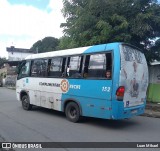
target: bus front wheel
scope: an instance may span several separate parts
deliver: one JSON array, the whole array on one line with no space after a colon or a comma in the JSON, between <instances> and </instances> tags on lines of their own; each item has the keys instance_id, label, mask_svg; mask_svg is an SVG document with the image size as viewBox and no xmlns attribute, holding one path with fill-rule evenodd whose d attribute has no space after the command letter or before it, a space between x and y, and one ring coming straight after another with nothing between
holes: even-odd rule
<instances>
[{"instance_id":1,"label":"bus front wheel","mask_svg":"<svg viewBox=\"0 0 160 151\"><path fill-rule=\"evenodd\" d=\"M68 120L75 123L79 121L80 119L80 112L79 107L76 103L72 102L71 102L67 104L65 111L66 116Z\"/></svg>"},{"instance_id":2,"label":"bus front wheel","mask_svg":"<svg viewBox=\"0 0 160 151\"><path fill-rule=\"evenodd\" d=\"M22 98L22 106L24 110L31 110L32 106L29 101L29 97L26 95L25 94Z\"/></svg>"}]
</instances>

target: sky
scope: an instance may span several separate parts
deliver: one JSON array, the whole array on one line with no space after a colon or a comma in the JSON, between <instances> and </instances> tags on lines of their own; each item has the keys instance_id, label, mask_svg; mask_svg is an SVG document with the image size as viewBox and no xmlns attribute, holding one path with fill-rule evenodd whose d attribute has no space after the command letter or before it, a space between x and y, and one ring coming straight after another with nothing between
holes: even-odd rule
<instances>
[{"instance_id":1,"label":"sky","mask_svg":"<svg viewBox=\"0 0 160 151\"><path fill-rule=\"evenodd\" d=\"M65 20L61 12L62 6L63 8L62 0L0 0L0 57L7 57L6 47L14 46L17 48L23 48L30 49L33 44L39 40L40 40L48 36L53 36L51 37L59 38L63 36L62 28L60 28L60 24L65 22Z\"/></svg>"},{"instance_id":2,"label":"sky","mask_svg":"<svg viewBox=\"0 0 160 151\"><path fill-rule=\"evenodd\" d=\"M14 46L17 48L23 48L30 49L33 44L39 40L40 40L48 36L53 36L51 37L59 38L63 36L62 28L60 28L60 24L65 22L65 20L61 12L62 6L63 8L62 0L0 0L0 57L7 57L6 47Z\"/></svg>"}]
</instances>

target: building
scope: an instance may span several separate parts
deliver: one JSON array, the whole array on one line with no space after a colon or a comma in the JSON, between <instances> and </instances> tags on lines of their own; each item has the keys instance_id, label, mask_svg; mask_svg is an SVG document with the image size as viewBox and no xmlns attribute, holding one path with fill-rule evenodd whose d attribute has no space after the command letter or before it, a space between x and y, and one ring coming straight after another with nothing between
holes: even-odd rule
<instances>
[{"instance_id":1,"label":"building","mask_svg":"<svg viewBox=\"0 0 160 151\"><path fill-rule=\"evenodd\" d=\"M1 82L5 77L5 83L3 83L3 85L11 87L15 87L17 74L16 73L16 67L19 63L22 59L23 60L29 55L33 54L35 51L30 50L30 49L16 48L13 46L9 47L7 47L6 50L8 53L8 61L5 62L5 66L4 69L0 69L1 78Z\"/></svg>"},{"instance_id":2,"label":"building","mask_svg":"<svg viewBox=\"0 0 160 151\"><path fill-rule=\"evenodd\" d=\"M36 52L29 49L17 48L16 48L13 46L10 47L7 47L6 50L8 53L8 61L19 61L24 60L27 56L32 54Z\"/></svg>"},{"instance_id":3,"label":"building","mask_svg":"<svg viewBox=\"0 0 160 151\"><path fill-rule=\"evenodd\" d=\"M160 62L153 62L155 63L151 63L149 66L149 83L147 97L147 101L151 102L155 102L160 103Z\"/></svg>"}]
</instances>

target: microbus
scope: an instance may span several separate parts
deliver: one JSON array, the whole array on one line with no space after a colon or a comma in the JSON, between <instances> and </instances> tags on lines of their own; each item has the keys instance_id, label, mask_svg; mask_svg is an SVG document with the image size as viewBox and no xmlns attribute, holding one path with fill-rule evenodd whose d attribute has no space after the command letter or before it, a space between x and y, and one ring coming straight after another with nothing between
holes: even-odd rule
<instances>
[{"instance_id":1,"label":"microbus","mask_svg":"<svg viewBox=\"0 0 160 151\"><path fill-rule=\"evenodd\" d=\"M127 119L144 113L146 101L146 92L148 84L148 68L144 54L137 48L129 44L121 43L112 43L78 48L35 54L29 56L19 65L16 86L16 91L17 99L22 102L22 106L24 110L30 110L34 106L38 106L46 108L64 112L68 120L72 122L78 122L81 116L116 120L123 119ZM106 77L108 73L110 77Z\"/></svg>"}]
</instances>

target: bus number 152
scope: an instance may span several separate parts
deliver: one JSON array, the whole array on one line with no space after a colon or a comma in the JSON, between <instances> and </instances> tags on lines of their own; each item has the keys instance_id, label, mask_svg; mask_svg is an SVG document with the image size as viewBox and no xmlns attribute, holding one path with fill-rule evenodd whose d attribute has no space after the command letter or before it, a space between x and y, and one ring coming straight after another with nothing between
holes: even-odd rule
<instances>
[{"instance_id":1,"label":"bus number 152","mask_svg":"<svg viewBox=\"0 0 160 151\"><path fill-rule=\"evenodd\" d=\"M102 91L105 92L110 92L110 87L102 87Z\"/></svg>"}]
</instances>

